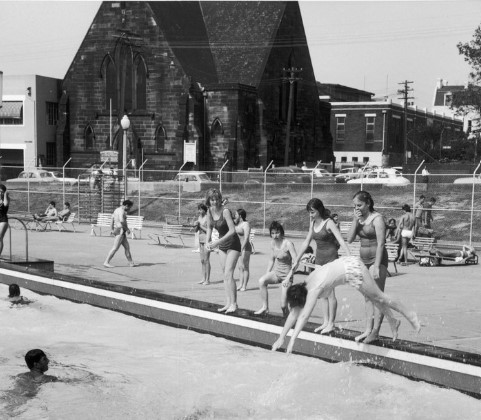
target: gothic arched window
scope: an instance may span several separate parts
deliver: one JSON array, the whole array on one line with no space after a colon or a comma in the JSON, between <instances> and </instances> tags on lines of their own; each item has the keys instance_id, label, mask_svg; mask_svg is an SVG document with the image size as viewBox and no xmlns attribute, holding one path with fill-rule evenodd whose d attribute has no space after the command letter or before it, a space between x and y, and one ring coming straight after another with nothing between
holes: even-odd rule
<instances>
[{"instance_id":1,"label":"gothic arched window","mask_svg":"<svg viewBox=\"0 0 481 420\"><path fill-rule=\"evenodd\" d=\"M218 135L223 135L224 133L223 125L218 117L216 117L213 122L211 126L211 136L214 137Z\"/></svg>"},{"instance_id":2,"label":"gothic arched window","mask_svg":"<svg viewBox=\"0 0 481 420\"><path fill-rule=\"evenodd\" d=\"M140 55L138 55L135 62L134 66L135 70L135 108L138 109L145 110L147 107L146 101L147 103L146 93L147 91L146 80L148 77L148 72L146 64L144 58Z\"/></svg>"},{"instance_id":3,"label":"gothic arched window","mask_svg":"<svg viewBox=\"0 0 481 420\"><path fill-rule=\"evenodd\" d=\"M155 143L154 148L156 152L163 152L165 148L165 141L167 138L166 132L164 127L160 124L159 124L156 129L155 134Z\"/></svg>"},{"instance_id":4,"label":"gothic arched window","mask_svg":"<svg viewBox=\"0 0 481 420\"><path fill-rule=\"evenodd\" d=\"M111 101L112 105L112 109L117 109L118 104L117 81L117 69L114 61L109 52L104 58L102 63L101 70L101 76L104 80L105 102L105 108L109 110Z\"/></svg>"},{"instance_id":5,"label":"gothic arched window","mask_svg":"<svg viewBox=\"0 0 481 420\"><path fill-rule=\"evenodd\" d=\"M85 149L87 150L91 150L94 148L95 134L93 129L89 123L86 128L84 133L85 145Z\"/></svg>"}]
</instances>

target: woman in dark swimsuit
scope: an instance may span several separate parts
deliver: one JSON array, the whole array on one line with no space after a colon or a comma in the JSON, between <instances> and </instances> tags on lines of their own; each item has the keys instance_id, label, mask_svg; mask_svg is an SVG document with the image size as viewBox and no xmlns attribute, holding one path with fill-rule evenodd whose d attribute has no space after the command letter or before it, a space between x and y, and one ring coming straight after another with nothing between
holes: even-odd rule
<instances>
[{"instance_id":1,"label":"woman in dark swimsuit","mask_svg":"<svg viewBox=\"0 0 481 420\"><path fill-rule=\"evenodd\" d=\"M337 259L339 246L342 246L345 251L346 255L350 255L349 250L342 237L340 232L335 223L329 216L321 200L314 198L306 204L306 209L309 213L310 219L310 226L308 234L300 249L299 256L294 262L293 266L295 271L300 260L313 239L316 243L316 257L315 262L316 266L322 266ZM320 298L323 315L323 324L319 327L315 329L315 333L319 331L324 335L334 330L334 324L337 308L337 301L334 290L326 297Z\"/></svg>"},{"instance_id":2,"label":"woman in dark swimsuit","mask_svg":"<svg viewBox=\"0 0 481 420\"><path fill-rule=\"evenodd\" d=\"M232 313L237 310L237 290L233 275L241 250L241 245L240 240L235 230L235 227L230 210L224 207L221 194L217 189L212 189L207 193L206 200L206 204L209 208L207 220L206 247L208 251L212 250L218 247L221 260L221 265L224 276L224 282L226 297L226 305L218 310L219 312ZM215 227L219 234L219 239L211 242L212 236L212 231Z\"/></svg>"},{"instance_id":3,"label":"woman in dark swimsuit","mask_svg":"<svg viewBox=\"0 0 481 420\"><path fill-rule=\"evenodd\" d=\"M7 215L9 207L10 201L6 186L0 183L0 256L2 252L4 244L3 240L6 232L8 228L8 217Z\"/></svg>"},{"instance_id":4,"label":"woman in dark swimsuit","mask_svg":"<svg viewBox=\"0 0 481 420\"><path fill-rule=\"evenodd\" d=\"M361 244L360 251L360 258L369 270L380 290L384 291L387 273L388 259L388 255L385 246L386 228L386 224L383 216L374 210L374 203L370 194L365 191L359 191L353 196L354 209L354 213L352 225L347 235L348 244L353 242L357 235L360 239ZM354 339L358 341L364 340L364 343L369 343L378 339L379 333L383 318L382 313L373 305L371 301L366 300L366 312L367 316L365 332Z\"/></svg>"}]
</instances>

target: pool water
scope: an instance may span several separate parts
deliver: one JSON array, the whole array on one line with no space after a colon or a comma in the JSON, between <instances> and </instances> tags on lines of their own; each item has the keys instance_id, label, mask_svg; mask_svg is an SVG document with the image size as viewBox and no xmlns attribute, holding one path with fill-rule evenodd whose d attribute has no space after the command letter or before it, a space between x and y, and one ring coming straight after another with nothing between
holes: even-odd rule
<instances>
[{"instance_id":1,"label":"pool water","mask_svg":"<svg viewBox=\"0 0 481 420\"><path fill-rule=\"evenodd\" d=\"M357 418L382 419L479 419L481 401L452 390L444 389L421 382L415 382L396 375L348 363L331 364L312 358L286 355L235 343L208 335L164 326L110 311L21 290L22 294L35 301L28 306L12 307L7 300L0 299L0 418L39 419L196 419L350 419ZM33 392L27 393L18 387L15 376L27 370L23 355L32 348L42 348L51 360L48 374L57 376L61 381L41 385ZM8 287L0 283L0 296L8 296Z\"/></svg>"}]
</instances>

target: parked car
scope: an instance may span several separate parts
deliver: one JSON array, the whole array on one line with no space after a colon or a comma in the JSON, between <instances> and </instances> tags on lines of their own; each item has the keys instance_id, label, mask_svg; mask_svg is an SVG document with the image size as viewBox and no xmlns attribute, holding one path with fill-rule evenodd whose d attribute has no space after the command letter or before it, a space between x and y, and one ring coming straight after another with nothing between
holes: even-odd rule
<instances>
[{"instance_id":1,"label":"parked car","mask_svg":"<svg viewBox=\"0 0 481 420\"><path fill-rule=\"evenodd\" d=\"M48 171L53 177L55 181L71 185L75 185L78 184L78 180L77 178L63 177L63 175L61 172L57 171Z\"/></svg>"},{"instance_id":2,"label":"parked car","mask_svg":"<svg viewBox=\"0 0 481 420\"><path fill-rule=\"evenodd\" d=\"M411 183L408 179L403 177L400 172L392 168L378 168L366 173L364 173L358 178L350 180L346 183L351 184L372 184L395 185L407 185Z\"/></svg>"},{"instance_id":3,"label":"parked car","mask_svg":"<svg viewBox=\"0 0 481 420\"><path fill-rule=\"evenodd\" d=\"M473 180L473 177L468 177L458 178L453 181L454 184L477 184L481 183L481 175L476 175Z\"/></svg>"},{"instance_id":4,"label":"parked car","mask_svg":"<svg viewBox=\"0 0 481 420\"><path fill-rule=\"evenodd\" d=\"M32 169L23 171L19 174L17 178L10 179L6 180L7 183L12 184L16 184L37 183L35 184L44 183L49 183L57 181L55 179L51 172L45 170L39 169Z\"/></svg>"},{"instance_id":5,"label":"parked car","mask_svg":"<svg viewBox=\"0 0 481 420\"><path fill-rule=\"evenodd\" d=\"M333 174L331 173L327 170L323 168L309 168L307 169L303 169L304 172L310 175L312 173L314 178L333 178Z\"/></svg>"},{"instance_id":6,"label":"parked car","mask_svg":"<svg viewBox=\"0 0 481 420\"><path fill-rule=\"evenodd\" d=\"M340 170L338 175L335 176L335 182L338 183L345 183L349 181L350 180L355 179L359 177L359 169L355 167L350 167L352 168L344 168Z\"/></svg>"},{"instance_id":7,"label":"parked car","mask_svg":"<svg viewBox=\"0 0 481 420\"><path fill-rule=\"evenodd\" d=\"M203 185L207 184L218 185L213 181L212 181L208 174L204 172L192 171L182 172L175 175L173 179L169 181L165 181L165 184L181 185L183 190L187 192L192 192L201 191Z\"/></svg>"},{"instance_id":8,"label":"parked car","mask_svg":"<svg viewBox=\"0 0 481 420\"><path fill-rule=\"evenodd\" d=\"M268 168L266 176L266 181L269 183L311 183L311 176L307 174L304 170L296 166L290 166L288 167L280 167ZM245 183L248 184L260 184L264 182L264 172L260 170L258 171L249 172L249 176Z\"/></svg>"}]
</instances>

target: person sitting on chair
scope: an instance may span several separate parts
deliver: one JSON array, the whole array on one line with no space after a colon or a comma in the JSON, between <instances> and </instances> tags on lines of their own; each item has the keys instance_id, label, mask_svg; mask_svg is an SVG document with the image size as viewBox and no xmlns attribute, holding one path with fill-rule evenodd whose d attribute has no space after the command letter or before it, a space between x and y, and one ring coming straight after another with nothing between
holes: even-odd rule
<instances>
[{"instance_id":1,"label":"person sitting on chair","mask_svg":"<svg viewBox=\"0 0 481 420\"><path fill-rule=\"evenodd\" d=\"M467 245L463 245L461 250L452 251L448 252L443 252L437 249L435 249L431 252L434 253L437 257L444 258L454 258L455 262L459 262L467 258L472 257L476 255L475 248L471 246Z\"/></svg>"},{"instance_id":2,"label":"person sitting on chair","mask_svg":"<svg viewBox=\"0 0 481 420\"><path fill-rule=\"evenodd\" d=\"M60 221L67 221L71 213L70 204L69 202L66 202L65 201L63 210L59 211L57 217L59 222Z\"/></svg>"},{"instance_id":3,"label":"person sitting on chair","mask_svg":"<svg viewBox=\"0 0 481 420\"><path fill-rule=\"evenodd\" d=\"M58 215L55 201L51 201L48 206L44 213L37 213L33 215L34 220L42 222L49 221L54 221L58 220Z\"/></svg>"}]
</instances>

